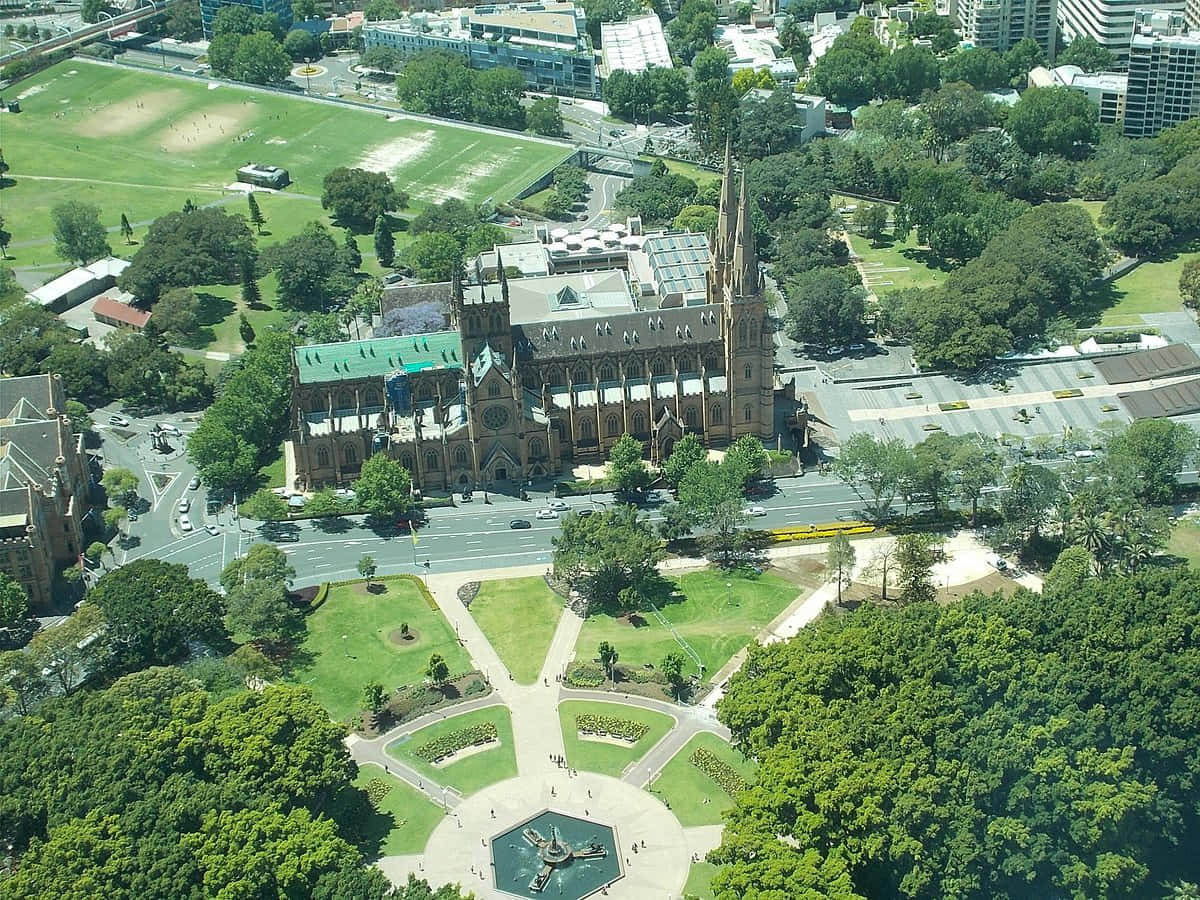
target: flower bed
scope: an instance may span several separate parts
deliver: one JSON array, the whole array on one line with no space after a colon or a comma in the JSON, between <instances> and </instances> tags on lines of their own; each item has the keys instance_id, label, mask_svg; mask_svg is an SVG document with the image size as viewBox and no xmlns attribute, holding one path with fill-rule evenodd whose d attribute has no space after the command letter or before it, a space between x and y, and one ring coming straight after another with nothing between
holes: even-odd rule
<instances>
[{"instance_id":1,"label":"flower bed","mask_svg":"<svg viewBox=\"0 0 1200 900\"><path fill-rule=\"evenodd\" d=\"M498 733L496 725L490 722L483 722L444 735L412 750L415 756L430 762L437 762L468 746L479 745L498 740Z\"/></svg>"},{"instance_id":2,"label":"flower bed","mask_svg":"<svg viewBox=\"0 0 1200 900\"><path fill-rule=\"evenodd\" d=\"M382 780L377 778L373 778L366 784L366 791L370 804L377 809L385 796L392 790L391 786Z\"/></svg>"},{"instance_id":3,"label":"flower bed","mask_svg":"<svg viewBox=\"0 0 1200 900\"><path fill-rule=\"evenodd\" d=\"M940 402L938 405L940 410L945 411L955 411L969 409L969 403L966 401L949 401L947 402Z\"/></svg>"},{"instance_id":4,"label":"flower bed","mask_svg":"<svg viewBox=\"0 0 1200 900\"><path fill-rule=\"evenodd\" d=\"M587 688L593 688L601 686L608 677L602 667L591 663L581 663L572 667L567 674L567 682L575 686Z\"/></svg>"},{"instance_id":5,"label":"flower bed","mask_svg":"<svg viewBox=\"0 0 1200 900\"><path fill-rule=\"evenodd\" d=\"M774 529L769 532L773 540L777 542L812 540L827 540L839 534L853 535L870 533L876 530L876 526L862 521L847 521L804 526L792 526Z\"/></svg>"},{"instance_id":6,"label":"flower bed","mask_svg":"<svg viewBox=\"0 0 1200 900\"><path fill-rule=\"evenodd\" d=\"M1082 390L1075 388L1067 389L1056 390L1052 393L1055 399L1067 399L1080 397L1084 396Z\"/></svg>"},{"instance_id":7,"label":"flower bed","mask_svg":"<svg viewBox=\"0 0 1200 900\"><path fill-rule=\"evenodd\" d=\"M649 732L649 726L642 723L611 716L592 714L582 714L576 716L576 727L581 734L588 735L593 734L611 736L634 744Z\"/></svg>"},{"instance_id":8,"label":"flower bed","mask_svg":"<svg viewBox=\"0 0 1200 900\"><path fill-rule=\"evenodd\" d=\"M744 780L733 768L710 751L702 747L698 747L690 757L690 762L719 785L723 791L732 798L736 798L737 794L746 789L747 785Z\"/></svg>"}]
</instances>

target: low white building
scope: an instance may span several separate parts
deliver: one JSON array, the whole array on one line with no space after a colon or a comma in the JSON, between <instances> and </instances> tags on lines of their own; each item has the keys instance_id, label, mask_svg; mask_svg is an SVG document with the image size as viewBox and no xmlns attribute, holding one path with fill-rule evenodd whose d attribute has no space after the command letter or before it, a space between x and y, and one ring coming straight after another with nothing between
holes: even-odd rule
<instances>
[{"instance_id":1,"label":"low white building","mask_svg":"<svg viewBox=\"0 0 1200 900\"><path fill-rule=\"evenodd\" d=\"M801 133L801 142L804 143L825 132L827 101L825 97L794 92L792 96L796 110L804 122ZM771 96L772 91L756 87L747 93L745 100L750 101L764 102Z\"/></svg>"},{"instance_id":2,"label":"low white building","mask_svg":"<svg viewBox=\"0 0 1200 900\"><path fill-rule=\"evenodd\" d=\"M652 67L673 68L670 53L661 22L657 15L648 15L621 22L605 22L601 24L602 65L604 78L618 70L637 73Z\"/></svg>"},{"instance_id":3,"label":"low white building","mask_svg":"<svg viewBox=\"0 0 1200 900\"><path fill-rule=\"evenodd\" d=\"M757 28L752 25L726 25L718 28L716 45L727 52L730 59L729 67L732 72L748 69L769 71L777 83L794 84L798 78L798 72L794 61L782 51L775 28Z\"/></svg>"},{"instance_id":4,"label":"low white building","mask_svg":"<svg viewBox=\"0 0 1200 900\"><path fill-rule=\"evenodd\" d=\"M1053 69L1037 66L1027 74L1030 87L1062 86L1084 93L1099 109L1099 121L1103 124L1123 124L1128 93L1128 74L1110 72L1086 73L1079 66L1063 65Z\"/></svg>"},{"instance_id":5,"label":"low white building","mask_svg":"<svg viewBox=\"0 0 1200 900\"><path fill-rule=\"evenodd\" d=\"M117 278L129 265L129 261L109 256L84 266L76 268L40 287L28 295L31 300L56 313L65 311L89 299L114 286Z\"/></svg>"}]
</instances>

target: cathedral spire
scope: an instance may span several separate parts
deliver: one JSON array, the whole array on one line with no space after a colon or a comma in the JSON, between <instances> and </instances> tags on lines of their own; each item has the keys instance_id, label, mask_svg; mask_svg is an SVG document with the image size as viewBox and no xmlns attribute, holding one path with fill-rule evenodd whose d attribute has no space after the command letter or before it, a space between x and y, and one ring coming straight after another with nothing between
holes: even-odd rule
<instances>
[{"instance_id":1,"label":"cathedral spire","mask_svg":"<svg viewBox=\"0 0 1200 900\"><path fill-rule=\"evenodd\" d=\"M744 297L755 295L759 292L759 273L753 231L750 217L748 191L745 171L742 171L738 211L731 263L732 290L735 296Z\"/></svg>"},{"instance_id":2,"label":"cathedral spire","mask_svg":"<svg viewBox=\"0 0 1200 900\"><path fill-rule=\"evenodd\" d=\"M734 193L734 177L731 141L727 136L720 196L718 221L714 237L713 256L721 263L726 262L731 254L734 221L736 205Z\"/></svg>"},{"instance_id":3,"label":"cathedral spire","mask_svg":"<svg viewBox=\"0 0 1200 900\"><path fill-rule=\"evenodd\" d=\"M502 301L507 304L509 301L509 289L506 275L499 248L497 245L496 250L496 261L498 282L500 286Z\"/></svg>"},{"instance_id":4,"label":"cathedral spire","mask_svg":"<svg viewBox=\"0 0 1200 900\"><path fill-rule=\"evenodd\" d=\"M456 269L452 272L450 306L451 316L451 323L456 328L461 319L463 308L465 301L463 290L461 270Z\"/></svg>"}]
</instances>

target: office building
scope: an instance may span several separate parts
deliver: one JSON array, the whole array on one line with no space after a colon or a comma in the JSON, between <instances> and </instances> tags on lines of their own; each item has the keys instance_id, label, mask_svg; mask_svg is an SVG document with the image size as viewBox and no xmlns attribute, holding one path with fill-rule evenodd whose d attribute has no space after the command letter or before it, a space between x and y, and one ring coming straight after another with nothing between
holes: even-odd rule
<instances>
[{"instance_id":1,"label":"office building","mask_svg":"<svg viewBox=\"0 0 1200 900\"><path fill-rule=\"evenodd\" d=\"M621 22L605 22L601 24L601 37L603 64L603 73L605 77L615 71L637 73L651 67L669 68L673 66L661 21L657 15L648 15Z\"/></svg>"},{"instance_id":2,"label":"office building","mask_svg":"<svg viewBox=\"0 0 1200 900\"><path fill-rule=\"evenodd\" d=\"M73 433L66 411L66 399L60 376L39 375L0 379L0 569L22 585L34 611L45 611L51 606L53 581L60 569L79 560L83 548L82 521L87 508L89 484L82 435Z\"/></svg>"},{"instance_id":3,"label":"office building","mask_svg":"<svg viewBox=\"0 0 1200 900\"><path fill-rule=\"evenodd\" d=\"M509 280L500 250L497 283L466 287L456 278L448 289L450 330L295 349L293 360L293 404L290 434L299 488L349 483L371 453L386 452L411 473L414 484L429 491L519 484L528 479L556 475L580 461L603 462L619 437L630 433L647 447L652 462L666 459L678 439L690 431L714 447L748 434L770 439L776 435L772 327L764 299L744 177L738 194L728 152L712 248L684 237L647 238L648 279L657 282L654 300L631 292L622 269Z\"/></svg>"},{"instance_id":4,"label":"office building","mask_svg":"<svg viewBox=\"0 0 1200 900\"><path fill-rule=\"evenodd\" d=\"M1103 124L1124 124L1128 87L1128 76L1123 73L1106 72L1086 73L1078 66L1066 65L1050 69L1038 66L1028 73L1028 83L1032 87L1061 86L1071 88L1085 94L1099 108L1099 121Z\"/></svg>"},{"instance_id":5,"label":"office building","mask_svg":"<svg viewBox=\"0 0 1200 900\"><path fill-rule=\"evenodd\" d=\"M1117 57L1117 69L1123 71L1128 63L1130 43L1133 34L1135 13L1140 9L1147 6L1147 0L1058 0L1058 15L1063 47L1079 36L1090 36ZM1182 11L1185 7L1185 0L1166 0L1154 4L1155 9L1167 11Z\"/></svg>"},{"instance_id":6,"label":"office building","mask_svg":"<svg viewBox=\"0 0 1200 900\"><path fill-rule=\"evenodd\" d=\"M1157 10L1137 10L1134 20L1134 30L1129 49L1128 95L1125 119L1125 135L1132 137L1155 137L1163 129L1179 124L1200 115L1200 93L1197 80L1197 62L1200 57L1200 32L1189 32L1183 13Z\"/></svg>"},{"instance_id":7,"label":"office building","mask_svg":"<svg viewBox=\"0 0 1200 900\"><path fill-rule=\"evenodd\" d=\"M386 46L406 57L428 50L443 50L464 56L472 69L511 67L521 72L530 88L534 90L587 97L599 96L600 83L597 65L586 30L584 10L567 1L527 4L490 5L441 13L412 13L402 20L367 23L363 30L364 47Z\"/></svg>"},{"instance_id":8,"label":"office building","mask_svg":"<svg viewBox=\"0 0 1200 900\"><path fill-rule=\"evenodd\" d=\"M1042 48L1048 59L1054 58L1057 9L1060 0L959 0L957 10L963 41L973 46L991 49L1003 53L1025 38L1033 38Z\"/></svg>"}]
</instances>

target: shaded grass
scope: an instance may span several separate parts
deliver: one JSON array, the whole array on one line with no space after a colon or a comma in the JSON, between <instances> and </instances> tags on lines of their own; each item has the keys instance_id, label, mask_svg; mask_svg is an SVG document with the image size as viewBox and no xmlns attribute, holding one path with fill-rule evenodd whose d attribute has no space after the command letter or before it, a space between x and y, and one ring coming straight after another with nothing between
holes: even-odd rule
<instances>
[{"instance_id":1,"label":"shaded grass","mask_svg":"<svg viewBox=\"0 0 1200 900\"><path fill-rule=\"evenodd\" d=\"M354 780L354 785L365 790L370 781L378 779L391 787L376 808L376 814L369 830L372 843L376 845L380 856L416 854L423 851L430 835L445 816L443 809L407 783L386 773L376 765L361 766L358 775Z\"/></svg>"},{"instance_id":2,"label":"shaded grass","mask_svg":"<svg viewBox=\"0 0 1200 900\"><path fill-rule=\"evenodd\" d=\"M719 181L721 177L721 173L701 168L693 164L677 160L662 159L670 173L683 175L696 183L699 188L708 182Z\"/></svg>"},{"instance_id":3,"label":"shaded grass","mask_svg":"<svg viewBox=\"0 0 1200 900\"><path fill-rule=\"evenodd\" d=\"M690 758L696 748L707 749L729 764L748 782L753 778L757 766L753 761L747 760L735 749L715 734L704 732L695 735L669 762L652 784L653 792L668 800L672 811L684 827L721 824L723 811L732 807L735 802L713 779L691 763Z\"/></svg>"},{"instance_id":4,"label":"shaded grass","mask_svg":"<svg viewBox=\"0 0 1200 900\"><path fill-rule=\"evenodd\" d=\"M567 761L573 768L619 777L630 764L640 759L671 730L675 723L669 716L653 711L616 703L585 701L564 701L559 706L559 715ZM577 731L575 717L582 714L592 714L613 716L646 724L649 728L648 732L634 744L623 746L602 741L583 739Z\"/></svg>"},{"instance_id":5,"label":"shaded grass","mask_svg":"<svg viewBox=\"0 0 1200 900\"><path fill-rule=\"evenodd\" d=\"M516 681L522 684L531 684L538 678L562 610L563 600L549 588L542 577L484 581L469 610Z\"/></svg>"},{"instance_id":6,"label":"shaded grass","mask_svg":"<svg viewBox=\"0 0 1200 900\"><path fill-rule=\"evenodd\" d=\"M711 882L718 869L715 865L705 862L692 863L684 890L684 896L689 899L694 897L698 900L711 900L714 896L711 886Z\"/></svg>"},{"instance_id":7,"label":"shaded grass","mask_svg":"<svg viewBox=\"0 0 1200 900\"><path fill-rule=\"evenodd\" d=\"M1192 567L1200 566L1200 527L1194 521L1182 520L1173 527L1167 547L1168 552L1185 560Z\"/></svg>"},{"instance_id":8,"label":"shaded grass","mask_svg":"<svg viewBox=\"0 0 1200 900\"><path fill-rule=\"evenodd\" d=\"M710 678L797 597L799 590L785 579L771 573L756 574L747 568L730 572L709 570L687 574L674 579L680 591L679 600L663 607L662 612L700 657L704 665L705 676ZM659 666L667 653L681 649L670 631L651 613L643 613L636 621L596 612L585 621L576 645L576 658L581 660L595 657L600 642L609 641L617 650L622 664L636 666ZM695 665L689 656L685 672L696 672Z\"/></svg>"},{"instance_id":9,"label":"shaded grass","mask_svg":"<svg viewBox=\"0 0 1200 900\"><path fill-rule=\"evenodd\" d=\"M948 272L939 267L941 263L930 251L917 245L914 232L906 241L898 242L886 235L878 248L872 245L871 241L861 235L849 233L848 237L853 252L862 259L868 282L868 289L878 295L909 288L930 288L941 284L947 276ZM895 269L899 271L881 271L886 269Z\"/></svg>"},{"instance_id":10,"label":"shaded grass","mask_svg":"<svg viewBox=\"0 0 1200 900\"><path fill-rule=\"evenodd\" d=\"M1110 287L1112 303L1103 313L1100 321L1102 325L1121 325L1140 324L1142 315L1182 311L1182 304L1178 287L1180 274L1185 263L1200 257L1197 244L1191 244L1153 260L1148 260L1113 282Z\"/></svg>"},{"instance_id":11,"label":"shaded grass","mask_svg":"<svg viewBox=\"0 0 1200 900\"><path fill-rule=\"evenodd\" d=\"M260 486L267 488L285 487L286 463L284 452L284 447L282 443L277 449L276 455L269 461L260 467L258 475Z\"/></svg>"},{"instance_id":12,"label":"shaded grass","mask_svg":"<svg viewBox=\"0 0 1200 900\"><path fill-rule=\"evenodd\" d=\"M412 579L399 577L374 579L373 584L385 586L384 592L367 594L361 581L335 586L322 606L307 617L307 633L290 673L292 680L310 687L316 699L337 719L345 719L362 708L361 697L365 684L378 680L389 693L402 686L423 681L431 653L442 654L453 674L469 670L470 659L455 639L452 630L440 612L430 608ZM391 641L389 635L404 622L419 633L419 639L403 647Z\"/></svg>"},{"instance_id":13,"label":"shaded grass","mask_svg":"<svg viewBox=\"0 0 1200 900\"><path fill-rule=\"evenodd\" d=\"M452 787L467 796L489 785L517 775L517 768L510 713L504 706L494 706L441 720L387 746L387 753L394 758L401 760L436 783ZM435 766L416 756L413 749L444 735L483 722L493 722L497 728L500 744L490 749L479 752L442 766Z\"/></svg>"}]
</instances>

